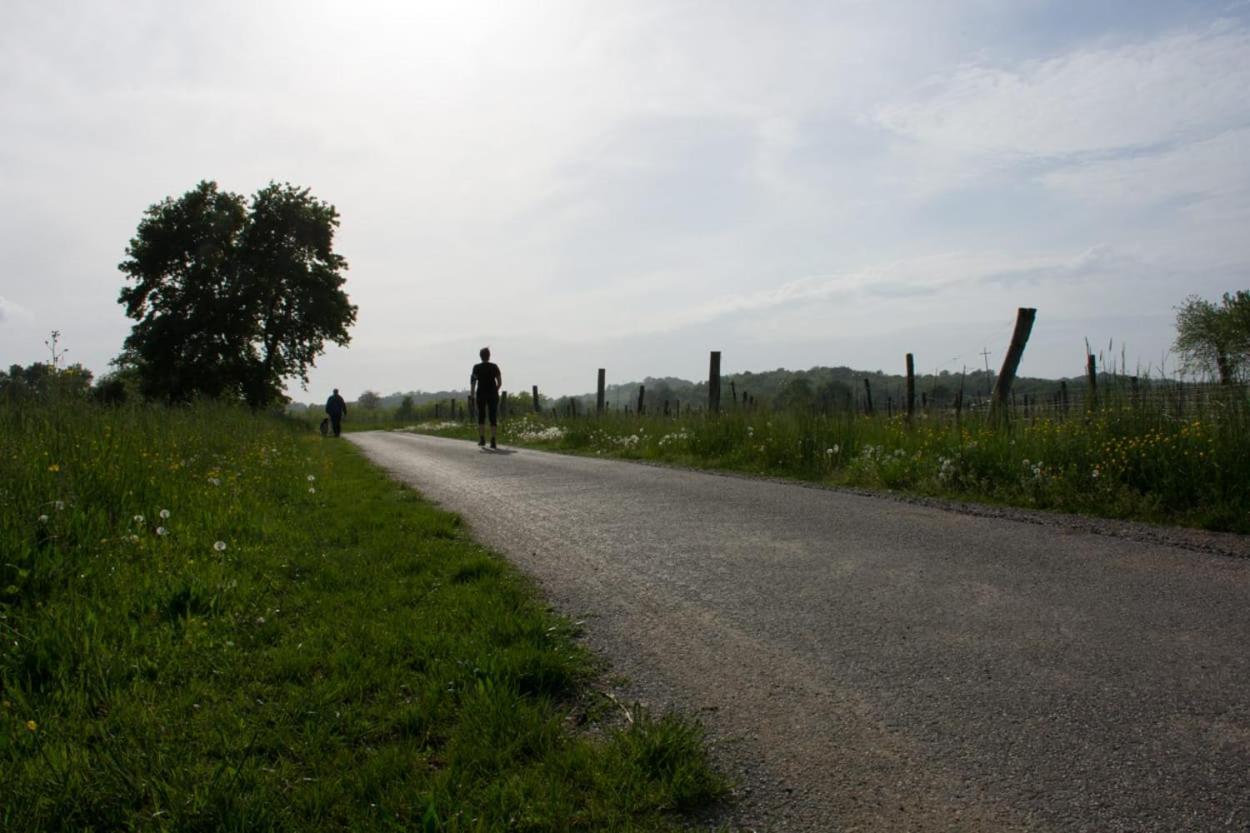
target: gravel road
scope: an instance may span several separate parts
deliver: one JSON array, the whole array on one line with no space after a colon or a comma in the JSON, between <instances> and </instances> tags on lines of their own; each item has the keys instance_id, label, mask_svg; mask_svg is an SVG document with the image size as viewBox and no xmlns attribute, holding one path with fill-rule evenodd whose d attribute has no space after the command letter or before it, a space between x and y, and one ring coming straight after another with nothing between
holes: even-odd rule
<instances>
[{"instance_id":1,"label":"gravel road","mask_svg":"<svg viewBox=\"0 0 1250 833\"><path fill-rule=\"evenodd\" d=\"M504 554L536 580L556 608L585 624L587 640L627 681L623 693L659 710L672 706L699 716L711 731L718 760L741 785L729 820L735 828L792 831L1250 831L1250 560L1098 533L1096 526L1027 523L800 485L521 450L490 453L462 441L393 433L364 433L349 437L377 464L466 520L478 540Z\"/></svg>"}]
</instances>

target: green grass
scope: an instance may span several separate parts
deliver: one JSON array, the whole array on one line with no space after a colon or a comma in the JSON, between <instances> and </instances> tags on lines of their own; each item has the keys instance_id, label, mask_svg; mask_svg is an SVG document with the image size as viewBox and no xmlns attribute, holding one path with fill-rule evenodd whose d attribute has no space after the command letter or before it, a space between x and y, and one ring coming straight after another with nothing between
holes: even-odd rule
<instances>
[{"instance_id":1,"label":"green grass","mask_svg":"<svg viewBox=\"0 0 1250 833\"><path fill-rule=\"evenodd\" d=\"M500 432L503 442L575 453L667 462L695 467L778 476L828 484L904 491L911 493L1250 534L1250 408L1241 389L1183 415L1157 406L1134 405L1129 398L1113 399L1093 412L1013 420L1005 424L983 416L917 415L909 425L905 417L730 410L712 420L699 414L670 418L610 412L599 417L558 419L531 414L504 422ZM476 426L425 422L417 430L467 438L476 436Z\"/></svg>"},{"instance_id":2,"label":"green grass","mask_svg":"<svg viewBox=\"0 0 1250 833\"><path fill-rule=\"evenodd\" d=\"M615 726L591 688L596 668L566 621L549 613L513 569L464 535L455 516L433 508L368 465L346 442L320 439L304 426L208 405L182 409L100 409L79 405L0 410L0 775L0 830L466 831L662 830L679 828L683 812L706 808L725 792L724 781L709 768L699 726L670 715Z\"/></svg>"}]
</instances>

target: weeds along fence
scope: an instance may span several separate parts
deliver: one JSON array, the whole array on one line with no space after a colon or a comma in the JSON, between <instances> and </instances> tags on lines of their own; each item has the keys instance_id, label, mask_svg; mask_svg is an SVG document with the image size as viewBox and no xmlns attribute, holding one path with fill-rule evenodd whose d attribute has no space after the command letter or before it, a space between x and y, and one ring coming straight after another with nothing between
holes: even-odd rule
<instances>
[{"instance_id":1,"label":"weeds along fence","mask_svg":"<svg viewBox=\"0 0 1250 833\"><path fill-rule=\"evenodd\" d=\"M972 420L988 415L993 408L991 397L958 392L938 397L925 390L916 391L910 409L904 385L884 386L867 394L861 390L828 401L782 404L757 398L748 391L739 392L732 383L723 383L722 390L733 392L712 409L704 396L694 395L657 400L648 400L642 384L622 402L605 401L600 408L590 396L539 400L536 408L531 398L500 397L499 420L539 416L555 420L593 419L609 413L672 419L733 413L774 413L786 410L828 415L845 414L892 417L912 415L927 419ZM1250 400L1250 387L1244 384L1224 385L1187 381L1146 379L1109 373L1100 375L1094 386L1059 383L1051 392L1012 394L1000 408L1010 422L1085 418L1092 412L1109 409L1155 413L1164 418L1182 419L1244 407ZM425 403L407 410L354 410L349 416L348 425L359 428L423 422L472 423L476 421L475 403L470 396Z\"/></svg>"}]
</instances>

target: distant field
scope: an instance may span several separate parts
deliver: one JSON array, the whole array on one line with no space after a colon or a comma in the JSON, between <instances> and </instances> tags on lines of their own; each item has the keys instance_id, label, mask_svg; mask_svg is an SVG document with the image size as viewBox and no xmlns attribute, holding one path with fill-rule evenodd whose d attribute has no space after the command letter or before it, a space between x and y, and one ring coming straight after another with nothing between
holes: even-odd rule
<instances>
[{"instance_id":1,"label":"distant field","mask_svg":"<svg viewBox=\"0 0 1250 833\"><path fill-rule=\"evenodd\" d=\"M500 435L505 443L579 453L647 460L856 486L1250 534L1250 411L1244 389L1178 409L1156 399L1147 401L1110 397L1088 412L1076 407L1066 414L1054 410L1001 423L982 413L918 412L910 422L903 416L730 409L712 419L700 413L671 417L610 412L600 416L578 417L526 414L503 422ZM477 427L447 420L426 420L413 424L413 430L473 438Z\"/></svg>"},{"instance_id":2,"label":"distant field","mask_svg":"<svg viewBox=\"0 0 1250 833\"><path fill-rule=\"evenodd\" d=\"M322 439L302 425L216 407L103 409L74 403L0 408L0 814L0 828L9 830L470 831L664 830L678 827L682 812L705 807L724 792L724 783L707 766L700 728L675 717L600 720L621 711L593 690L594 662L577 644L571 624L550 614L511 567L464 536L454 515L435 510L370 467L347 443Z\"/></svg>"}]
</instances>

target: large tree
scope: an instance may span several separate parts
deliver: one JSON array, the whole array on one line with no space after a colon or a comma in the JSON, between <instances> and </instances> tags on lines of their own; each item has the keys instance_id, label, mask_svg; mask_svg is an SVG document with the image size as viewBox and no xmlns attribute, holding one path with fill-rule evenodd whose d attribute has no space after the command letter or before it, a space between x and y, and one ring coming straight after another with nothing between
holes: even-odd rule
<instances>
[{"instance_id":1,"label":"large tree","mask_svg":"<svg viewBox=\"0 0 1250 833\"><path fill-rule=\"evenodd\" d=\"M1240 291L1232 294L1225 293L1218 305L1197 296L1189 296L1178 309L1175 347L1186 370L1217 378L1221 384L1229 384L1244 376L1250 361L1250 292Z\"/></svg>"},{"instance_id":2,"label":"large tree","mask_svg":"<svg viewBox=\"0 0 1250 833\"><path fill-rule=\"evenodd\" d=\"M357 312L342 289L347 262L332 249L339 216L334 207L291 185L271 183L253 196L249 205L242 196L220 190L215 182L203 182L179 198L168 198L148 209L127 249L128 258L119 267L133 283L123 288L119 300L136 323L124 346L123 364L136 369L144 395L177 403L198 396L240 399L257 408L282 400L283 381L293 376L306 383L307 372L328 341L345 346Z\"/></svg>"}]
</instances>

